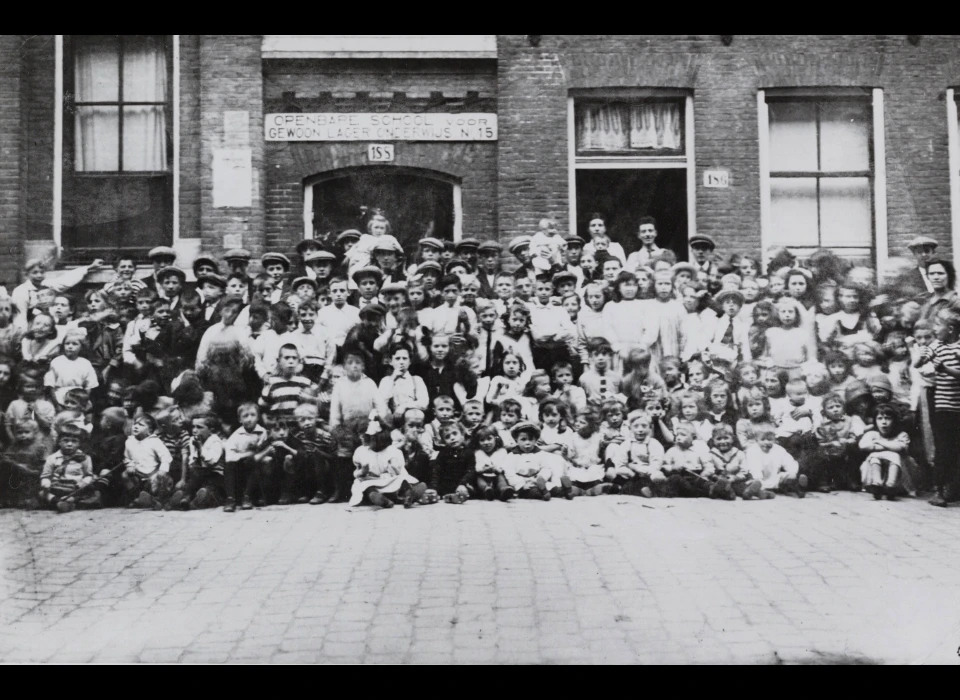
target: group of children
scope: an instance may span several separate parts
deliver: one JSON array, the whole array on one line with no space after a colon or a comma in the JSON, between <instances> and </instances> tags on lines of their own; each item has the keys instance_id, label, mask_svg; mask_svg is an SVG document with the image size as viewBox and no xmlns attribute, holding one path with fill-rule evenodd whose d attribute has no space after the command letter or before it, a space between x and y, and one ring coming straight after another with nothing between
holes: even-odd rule
<instances>
[{"instance_id":1,"label":"group of children","mask_svg":"<svg viewBox=\"0 0 960 700\"><path fill-rule=\"evenodd\" d=\"M720 257L706 234L690 238L691 262L678 262L674 251L657 246L656 222L647 216L639 222L636 250L629 255L608 237L603 215L590 217L588 239L560 235L555 220L543 219L534 235L512 239L507 266L497 241L422 239L410 265L383 212L371 209L365 229L340 232L334 252L309 239L296 246L302 271L284 254L265 253L260 274L249 275L250 252L236 249L194 261L192 285L169 247L151 250L153 274L138 280L133 259L119 258L113 282L72 295L91 267L48 279L43 261L28 261L25 282L0 298L0 406L3 410L0 505L72 509L111 506L182 509L222 506L226 512L272 504L347 502L385 508L448 501L571 498L616 493L646 497L773 498L775 493L864 489L880 500L931 489L935 506L956 501L960 391L960 307L955 303L953 266L932 254L936 242L922 237L911 244L920 266L879 290L871 272L822 251L800 266L787 250L774 251L766 270L751 256Z\"/></svg>"}]
</instances>

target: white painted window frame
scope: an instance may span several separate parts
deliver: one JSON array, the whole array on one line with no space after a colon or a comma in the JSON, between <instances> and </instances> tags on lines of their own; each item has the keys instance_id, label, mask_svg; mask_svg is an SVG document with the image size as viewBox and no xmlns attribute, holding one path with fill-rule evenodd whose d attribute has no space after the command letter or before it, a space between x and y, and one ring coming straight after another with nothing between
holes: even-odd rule
<instances>
[{"instance_id":1,"label":"white painted window frame","mask_svg":"<svg viewBox=\"0 0 960 700\"><path fill-rule=\"evenodd\" d=\"M960 127L958 127L958 115L957 96L954 88L948 88L946 92L946 97L948 141L948 159L950 190L951 214L951 236L954 266L960 265Z\"/></svg>"},{"instance_id":2,"label":"white painted window frame","mask_svg":"<svg viewBox=\"0 0 960 700\"><path fill-rule=\"evenodd\" d=\"M63 139L64 117L63 111L64 75L64 35L55 35L54 132L53 147L54 151L53 164L53 218L52 222L53 240L57 256L62 254ZM173 152L172 172L173 180L173 200L172 205L173 227L173 246L176 251L180 242L180 204L179 200L180 184L180 35L172 35L172 112Z\"/></svg>"},{"instance_id":3,"label":"white painted window frame","mask_svg":"<svg viewBox=\"0 0 960 700\"><path fill-rule=\"evenodd\" d=\"M577 235L576 174L577 170L591 170L686 169L688 231L688 239L696 234L696 185L697 181L695 151L694 96L686 91L682 95L684 99L685 123L684 131L685 147L685 155L676 157L664 156L577 156L576 149L575 100L589 98L572 96L568 97L568 190L569 194L568 209L568 227L571 235Z\"/></svg>"},{"instance_id":4,"label":"white painted window frame","mask_svg":"<svg viewBox=\"0 0 960 700\"><path fill-rule=\"evenodd\" d=\"M883 89L875 87L872 91L872 109L874 149L873 177L874 233L874 246L877 269L883 269L886 265L889 254L887 207L884 101ZM762 259L765 265L769 259L768 250L771 244L772 232L770 174L769 110L766 100L766 91L761 89L757 92L760 183L761 239ZM813 91L806 96L814 97L817 91Z\"/></svg>"},{"instance_id":5,"label":"white painted window frame","mask_svg":"<svg viewBox=\"0 0 960 700\"><path fill-rule=\"evenodd\" d=\"M310 240L314 239L313 222L313 186L322 181L336 178L328 172L314 175L303 180L303 239ZM452 185L453 189L452 193L454 214L453 231L453 242L460 242L463 237L463 216L462 187L460 182L452 178L436 177L435 179Z\"/></svg>"}]
</instances>

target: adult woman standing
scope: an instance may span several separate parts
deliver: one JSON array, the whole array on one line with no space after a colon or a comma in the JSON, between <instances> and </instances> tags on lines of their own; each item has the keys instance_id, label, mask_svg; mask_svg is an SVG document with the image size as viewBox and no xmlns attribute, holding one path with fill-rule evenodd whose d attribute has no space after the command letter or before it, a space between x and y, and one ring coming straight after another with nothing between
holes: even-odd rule
<instances>
[{"instance_id":1,"label":"adult woman standing","mask_svg":"<svg viewBox=\"0 0 960 700\"><path fill-rule=\"evenodd\" d=\"M957 294L955 290L956 278L956 271L951 261L942 257L932 257L927 260L926 265L927 276L933 290L925 302L921 312L921 319L932 322L939 310L949 306L957 301Z\"/></svg>"}]
</instances>

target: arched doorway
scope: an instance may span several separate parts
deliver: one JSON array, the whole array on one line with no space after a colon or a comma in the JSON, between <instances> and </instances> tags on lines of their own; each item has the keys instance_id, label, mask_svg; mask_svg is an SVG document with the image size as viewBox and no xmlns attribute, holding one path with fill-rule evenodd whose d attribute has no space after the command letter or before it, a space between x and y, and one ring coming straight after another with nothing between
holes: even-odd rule
<instances>
[{"instance_id":1,"label":"arched doorway","mask_svg":"<svg viewBox=\"0 0 960 700\"><path fill-rule=\"evenodd\" d=\"M462 214L460 184L455 179L436 172L418 168L365 166L337 170L319 174L304 181L304 237L323 241L348 228L361 228L361 207L383 208L393 227L393 232L411 260L417 251L417 241L426 236L455 241L460 239L462 228Z\"/></svg>"}]
</instances>

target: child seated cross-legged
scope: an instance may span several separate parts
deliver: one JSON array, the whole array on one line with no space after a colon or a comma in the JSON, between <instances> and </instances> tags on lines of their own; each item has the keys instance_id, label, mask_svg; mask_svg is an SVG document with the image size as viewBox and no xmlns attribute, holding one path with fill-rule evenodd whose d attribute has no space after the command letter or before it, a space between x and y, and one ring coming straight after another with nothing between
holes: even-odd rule
<instances>
[{"instance_id":1,"label":"child seated cross-legged","mask_svg":"<svg viewBox=\"0 0 960 700\"><path fill-rule=\"evenodd\" d=\"M365 433L365 444L358 447L353 456L353 462L356 467L349 505L356 506L366 502L381 508L392 508L395 500L400 499L406 509L423 499L426 492L426 485L420 482L406 472L403 452L393 445L390 431L384 427L377 416L372 415Z\"/></svg>"},{"instance_id":2,"label":"child seated cross-legged","mask_svg":"<svg viewBox=\"0 0 960 700\"><path fill-rule=\"evenodd\" d=\"M799 466L796 460L782 447L776 442L776 428L772 425L754 427L755 442L747 446L745 461L746 467L752 478L759 480L763 488L760 498L771 498L774 492L783 493L795 493L798 498L803 498L808 483L807 476L798 474Z\"/></svg>"},{"instance_id":3,"label":"child seated cross-legged","mask_svg":"<svg viewBox=\"0 0 960 700\"><path fill-rule=\"evenodd\" d=\"M84 434L81 427L68 423L60 427L58 443L60 448L46 459L40 478L40 499L43 504L56 508L61 512L70 512L78 506L92 508L99 507L101 503L99 493L92 489L81 498L83 491L93 485L94 479L91 458L80 450L81 438Z\"/></svg>"},{"instance_id":4,"label":"child seated cross-legged","mask_svg":"<svg viewBox=\"0 0 960 700\"><path fill-rule=\"evenodd\" d=\"M751 478L745 468L745 452L736 446L734 430L728 425L723 422L714 426L711 442L710 454L714 463L714 469L718 482L723 481L729 483L730 489L720 487L714 491L723 491L723 497L729 500L734 500L736 496L740 496L743 500L748 500L758 497L762 489L761 482Z\"/></svg>"},{"instance_id":5,"label":"child seated cross-legged","mask_svg":"<svg viewBox=\"0 0 960 700\"><path fill-rule=\"evenodd\" d=\"M631 433L629 438L618 444L612 444L607 448L605 463L606 469L605 480L612 483L615 487L613 491L648 498L655 497L666 497L672 495L666 476L662 470L664 451L662 445L652 437L652 420L645 412L638 410L630 414L628 423Z\"/></svg>"},{"instance_id":6,"label":"child seated cross-legged","mask_svg":"<svg viewBox=\"0 0 960 700\"><path fill-rule=\"evenodd\" d=\"M172 492L173 482L168 474L172 459L169 451L157 435L157 421L149 414L143 414L134 421L132 435L126 440L124 461L123 484L126 501L129 507L151 508L160 506Z\"/></svg>"},{"instance_id":7,"label":"child seated cross-legged","mask_svg":"<svg viewBox=\"0 0 960 700\"><path fill-rule=\"evenodd\" d=\"M667 476L670 492L681 497L697 497L728 498L727 494L732 490L728 482L709 478L714 475L714 466L709 454L695 447L696 430L692 424L684 421L677 424L675 430L675 444L665 453L663 463L663 472Z\"/></svg>"},{"instance_id":8,"label":"child seated cross-legged","mask_svg":"<svg viewBox=\"0 0 960 700\"><path fill-rule=\"evenodd\" d=\"M548 501L553 497L551 491L557 484L558 474L563 474L566 466L562 457L540 450L537 444L540 436L540 429L536 424L528 422L520 422L513 427L512 434L517 444L513 451L509 454L508 468L523 482L518 491L519 498L538 499Z\"/></svg>"}]
</instances>

